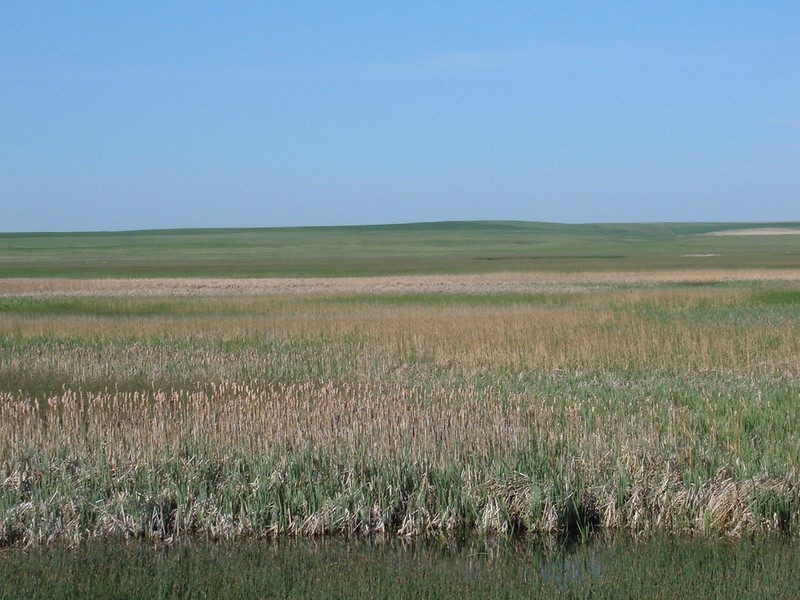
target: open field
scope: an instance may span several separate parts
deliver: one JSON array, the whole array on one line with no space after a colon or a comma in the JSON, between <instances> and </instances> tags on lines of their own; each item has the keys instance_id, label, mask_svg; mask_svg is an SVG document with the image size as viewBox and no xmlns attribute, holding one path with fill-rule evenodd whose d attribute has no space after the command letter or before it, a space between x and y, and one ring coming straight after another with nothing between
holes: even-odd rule
<instances>
[{"instance_id":1,"label":"open field","mask_svg":"<svg viewBox=\"0 0 800 600\"><path fill-rule=\"evenodd\" d=\"M714 232L744 233L800 231L799 223L597 224L575 225L520 222L449 222L378 226L263 229L176 230L93 233L0 234L0 277L136 278L141 277L339 277L437 273L636 271L695 268L710 269L797 268L800 257L800 235L702 235Z\"/></svg>"},{"instance_id":2,"label":"open field","mask_svg":"<svg viewBox=\"0 0 800 600\"><path fill-rule=\"evenodd\" d=\"M109 534L172 541L185 536L218 539L382 533L413 536L455 532L580 532L588 529L740 536L758 532L797 533L800 522L800 331L800 283L795 272L717 271L533 276L524 274L277 282L0 281L0 539L4 544L33 545L61 540L72 544Z\"/></svg>"}]
</instances>

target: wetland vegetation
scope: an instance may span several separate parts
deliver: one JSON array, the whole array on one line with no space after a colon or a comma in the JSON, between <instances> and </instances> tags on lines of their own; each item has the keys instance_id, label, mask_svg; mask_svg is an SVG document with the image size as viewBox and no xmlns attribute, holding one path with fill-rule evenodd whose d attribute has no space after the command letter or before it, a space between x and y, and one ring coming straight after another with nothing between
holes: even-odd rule
<instances>
[{"instance_id":1,"label":"wetland vegetation","mask_svg":"<svg viewBox=\"0 0 800 600\"><path fill-rule=\"evenodd\" d=\"M375 532L409 535L462 531L550 533L578 528L740 535L764 531L795 532L800 508L797 469L800 459L800 346L797 284L740 282L727 284L594 287L568 292L396 296L288 295L180 297L11 297L0 299L0 454L3 458L0 537L5 543L76 542L109 534L170 539L186 534L214 539Z\"/></svg>"},{"instance_id":2,"label":"wetland vegetation","mask_svg":"<svg viewBox=\"0 0 800 600\"><path fill-rule=\"evenodd\" d=\"M796 598L800 556L789 543L765 539L716 541L664 537L635 541L620 536L572 546L550 540L522 540L506 538L473 538L459 541L387 539L355 542L341 539L307 540L281 540L267 544L253 541L232 545L201 542L155 547L145 543L110 539L96 540L75 548L48 546L0 555L0 597L4 600L41 600L92 599L149 600L154 598L273 599L315 599L348 598L391 599L426 598L433 600L637 598L671 600L675 598L785 599Z\"/></svg>"},{"instance_id":3,"label":"wetland vegetation","mask_svg":"<svg viewBox=\"0 0 800 600\"><path fill-rule=\"evenodd\" d=\"M547 561L600 561L616 577L582 577L572 597L603 597L620 580L647 597L730 594L726 584L751 573L758 591L770 593L795 577L796 563L780 544L796 541L800 522L800 280L792 252L800 252L800 236L784 236L780 261L776 241L759 241L745 269L724 269L728 256L706 269L685 269L663 247L630 272L622 259L590 272L558 273L558 258L547 272L288 280L116 280L0 279L0 536L3 576L29 591L28 573L81 568L82 561L104 563L124 589L158 589L161 597L204 597L188 575L221 560L243 565L241 586L264 586L263 597L309 597L291 588L291 571L352 560L352 588L374 597L409 597L418 588L477 598L506 581L502 597L520 597L524 589L545 596L565 591L547 574ZM523 533L524 546L505 546L484 579L469 579L470 559L453 545L465 536L480 544L510 544ZM3 273L80 275L57 258L64 240L44 238L56 254L41 263L36 249L25 271L22 250L3 263ZM541 546L551 535L582 536L590 532L616 532L620 537L607 551L582 547L576 553L542 553ZM643 570L680 554L683 564L659 596L649 587ZM745 248L734 237L696 237L705 249ZM422 540L396 566L394 538ZM286 539L321 540L319 552L289 550ZM71 580L63 589L102 589L88 576ZM340 594L319 576L315 593L328 597ZM113 274L133 275L121 257L110 262ZM621 568L614 552L625 554L633 570ZM151 260L151 276L171 273ZM196 584L214 590L214 574ZM628 550L627 535L646 545ZM138 565L132 573L122 572L121 563ZM338 559L329 548L349 548ZM266 560L270 577L255 564Z\"/></svg>"}]
</instances>

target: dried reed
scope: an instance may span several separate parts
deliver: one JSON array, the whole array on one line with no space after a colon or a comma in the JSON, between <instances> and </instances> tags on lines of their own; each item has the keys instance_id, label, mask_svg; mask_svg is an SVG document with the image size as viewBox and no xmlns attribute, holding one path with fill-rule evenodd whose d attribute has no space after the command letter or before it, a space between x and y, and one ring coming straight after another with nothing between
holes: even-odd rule
<instances>
[{"instance_id":1,"label":"dried reed","mask_svg":"<svg viewBox=\"0 0 800 600\"><path fill-rule=\"evenodd\" d=\"M435 297L326 296L90 299L89 303L9 304L0 316L0 543L34 544L62 538L72 542L113 533L173 539L186 534L214 537L390 532L406 536L463 528L491 531L581 531L588 527L741 534L761 530L796 531L800 513L797 467L800 462L800 349L793 289L778 295L756 285L692 289L645 288L514 295Z\"/></svg>"}]
</instances>

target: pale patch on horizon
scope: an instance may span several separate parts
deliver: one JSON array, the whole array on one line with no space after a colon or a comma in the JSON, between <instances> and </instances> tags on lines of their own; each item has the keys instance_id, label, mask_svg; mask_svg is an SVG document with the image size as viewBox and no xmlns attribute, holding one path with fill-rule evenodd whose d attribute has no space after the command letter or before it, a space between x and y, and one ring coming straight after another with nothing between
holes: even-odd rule
<instances>
[{"instance_id":1,"label":"pale patch on horizon","mask_svg":"<svg viewBox=\"0 0 800 600\"><path fill-rule=\"evenodd\" d=\"M706 233L699 235L718 236L745 236L768 235L800 235L800 229L782 228L772 228L767 227L763 228L739 229L715 231Z\"/></svg>"}]
</instances>

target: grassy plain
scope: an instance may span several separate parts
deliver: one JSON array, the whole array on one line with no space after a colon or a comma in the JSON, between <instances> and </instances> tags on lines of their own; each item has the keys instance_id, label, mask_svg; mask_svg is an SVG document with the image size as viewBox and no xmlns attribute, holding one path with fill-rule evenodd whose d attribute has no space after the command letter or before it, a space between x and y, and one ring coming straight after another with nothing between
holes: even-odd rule
<instances>
[{"instance_id":1,"label":"grassy plain","mask_svg":"<svg viewBox=\"0 0 800 600\"><path fill-rule=\"evenodd\" d=\"M170 293L152 282L130 281L133 288L120 291L115 282L0 281L0 539L5 544L28 545L120 535L172 541L182 538L237 539L297 535L389 533L404 536L478 532L580 533L593 527L640 533L659 532L743 536L770 531L796 535L800 521L800 334L800 283L792 273L765 270L566 275L492 275L449 278L338 280L338 285L286 280L272 291L266 283L168 282Z\"/></svg>"},{"instance_id":2,"label":"grassy plain","mask_svg":"<svg viewBox=\"0 0 800 600\"><path fill-rule=\"evenodd\" d=\"M501 222L459 222L349 227L181 230L80 233L0 234L0 277L208 277L351 276L434 273L482 273L502 271L546 271L553 272L626 271L684 268L796 268L800 254L800 235L735 236L708 236L709 232L766 227L800 230L799 223L603 224L572 225L505 221Z\"/></svg>"}]
</instances>

